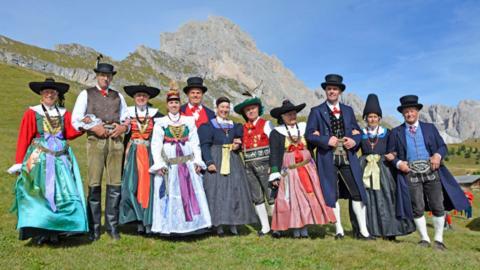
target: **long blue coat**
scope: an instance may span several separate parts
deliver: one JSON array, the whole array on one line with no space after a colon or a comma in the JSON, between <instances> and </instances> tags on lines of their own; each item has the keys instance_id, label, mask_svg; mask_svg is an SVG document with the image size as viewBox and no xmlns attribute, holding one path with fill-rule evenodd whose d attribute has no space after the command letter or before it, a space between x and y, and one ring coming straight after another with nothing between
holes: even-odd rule
<instances>
[{"instance_id":1,"label":"long blue coat","mask_svg":"<svg viewBox=\"0 0 480 270\"><path fill-rule=\"evenodd\" d=\"M306 140L317 149L317 167L321 185L326 203L329 207L334 207L338 199L337 192L337 178L333 157L333 149L328 144L330 137L334 135L331 126L328 106L325 102L317 106L312 108L308 118L306 130ZM361 197L363 203L367 204L366 193L362 178L362 173L359 160L356 154L361 141L361 134L356 135L352 135L353 130L361 131L356 120L353 109L349 106L340 103L340 109L343 115L345 130L345 136L353 139L356 143L355 148L348 150L348 157L353 176ZM312 133L316 131L320 131L320 137Z\"/></svg>"},{"instance_id":2,"label":"long blue coat","mask_svg":"<svg viewBox=\"0 0 480 270\"><path fill-rule=\"evenodd\" d=\"M446 167L442 164L439 169L439 175L443 187L444 197L444 206L447 211L454 209L460 210L464 210L469 206L466 196L455 179ZM413 214L410 196L406 177L403 173L397 170L397 203L396 205L397 217L413 219ZM444 158L447 154L447 147L443 139L434 125L429 123L419 122L423 135L425 144L430 156L436 153L440 154ZM391 162L395 169L398 161L407 159L405 123L392 130L388 142L387 152L397 152L396 158ZM426 205L427 209L428 211L428 205Z\"/></svg>"}]
</instances>

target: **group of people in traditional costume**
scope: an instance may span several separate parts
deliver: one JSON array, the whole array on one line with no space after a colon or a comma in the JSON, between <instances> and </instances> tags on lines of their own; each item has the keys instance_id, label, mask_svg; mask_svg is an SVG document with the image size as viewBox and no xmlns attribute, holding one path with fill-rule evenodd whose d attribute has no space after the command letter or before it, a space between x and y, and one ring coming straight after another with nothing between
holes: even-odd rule
<instances>
[{"instance_id":1,"label":"group of people in traditional costume","mask_svg":"<svg viewBox=\"0 0 480 270\"><path fill-rule=\"evenodd\" d=\"M167 115L163 115L148 102L160 94L160 89L142 84L124 87L125 94L133 98L134 106L127 107L123 94L109 87L116 72L111 64L96 62L96 86L82 91L78 96L72 114L63 107L64 96L70 86L48 78L43 82L32 82L29 87L42 97L41 104L29 108L24 114L19 132L15 164L7 171L18 174L15 190L15 207L21 239L32 238L35 243L58 242L58 237L86 233L93 242L101 238L102 200L102 176L106 177L105 230L114 240L120 239L119 225L134 224L139 234L158 234L166 236L182 236L213 231L219 236L240 234L237 226L260 223L259 236L270 234L274 237L283 237L290 230L294 238L309 238L308 226L335 224L335 239L340 240L346 237L341 220L339 199L348 199L352 226L355 238L372 241L379 237L390 240L417 230L421 236L420 247L431 247L424 211L433 211L434 248L444 251L443 234L445 210L465 210L469 204L463 192L442 161L448 150L435 125L418 121L422 106L415 95L402 96L398 110L406 121L391 131L381 124L382 112L377 95L369 94L363 114L366 127L360 128L352 108L339 101L346 88L341 75L329 74L321 85L326 95L326 101L311 109L307 122L299 122L297 115L306 107L305 103L296 105L287 99L269 113L278 122L277 126L263 117L264 109L261 99L253 94L232 109L246 120L243 125L230 120L231 102L226 96L216 99L215 112L203 105L203 97L207 89L201 77L189 78L183 90L189 101L182 105L177 83L172 82L166 96ZM85 201L82 180L74 154L67 141L87 133L87 163L88 193Z\"/></svg>"}]
</instances>

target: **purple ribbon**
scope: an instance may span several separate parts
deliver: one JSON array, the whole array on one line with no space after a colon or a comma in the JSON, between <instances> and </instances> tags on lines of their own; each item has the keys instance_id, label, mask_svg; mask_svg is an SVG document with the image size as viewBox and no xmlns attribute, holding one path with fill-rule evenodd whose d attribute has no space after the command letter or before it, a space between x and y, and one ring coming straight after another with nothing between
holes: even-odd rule
<instances>
[{"instance_id":1,"label":"purple ribbon","mask_svg":"<svg viewBox=\"0 0 480 270\"><path fill-rule=\"evenodd\" d=\"M181 196L186 220L187 222L193 220L193 215L200 215L200 209L196 198L187 164L185 163L179 163L177 166L180 185ZM184 140L180 141L176 140L175 142L176 148L176 156L179 157L184 155L181 146L183 144L186 142Z\"/></svg>"},{"instance_id":2,"label":"purple ribbon","mask_svg":"<svg viewBox=\"0 0 480 270\"><path fill-rule=\"evenodd\" d=\"M55 163L55 156L49 153L46 153L46 169L45 192L45 197L49 203L50 207L54 213L57 209L55 202L55 180L56 176ZM58 151L62 149L62 146L59 140L63 140L63 135L61 131L56 134L51 134L45 133L45 139L47 143L47 148L52 151ZM68 162L65 155L62 155L61 158L68 167Z\"/></svg>"}]
</instances>

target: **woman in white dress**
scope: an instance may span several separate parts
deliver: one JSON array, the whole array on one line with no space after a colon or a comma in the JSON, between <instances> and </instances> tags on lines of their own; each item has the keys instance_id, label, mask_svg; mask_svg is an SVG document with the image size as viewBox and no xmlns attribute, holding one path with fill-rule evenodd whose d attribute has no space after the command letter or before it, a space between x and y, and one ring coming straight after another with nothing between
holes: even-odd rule
<instances>
[{"instance_id":1,"label":"woman in white dress","mask_svg":"<svg viewBox=\"0 0 480 270\"><path fill-rule=\"evenodd\" d=\"M207 168L202 160L197 131L194 117L180 115L180 97L176 83L171 83L171 89L167 94L167 106L168 114L155 122L152 138L151 148L154 164L150 167L150 172L155 174L154 185L154 199L152 232L168 235L173 234L183 234L197 233L211 226L211 218L200 171Z\"/></svg>"}]
</instances>

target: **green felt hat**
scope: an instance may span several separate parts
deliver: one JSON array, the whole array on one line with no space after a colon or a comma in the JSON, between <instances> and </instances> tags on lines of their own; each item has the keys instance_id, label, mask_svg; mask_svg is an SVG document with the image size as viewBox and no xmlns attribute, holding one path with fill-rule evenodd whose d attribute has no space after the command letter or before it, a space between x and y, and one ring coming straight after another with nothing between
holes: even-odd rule
<instances>
[{"instance_id":1,"label":"green felt hat","mask_svg":"<svg viewBox=\"0 0 480 270\"><path fill-rule=\"evenodd\" d=\"M248 106L251 105L255 105L253 104L259 105L259 116L263 115L264 109L264 108L261 101L258 97L254 97L252 98L246 99L246 100L239 104L234 107L234 111L238 114L244 116L244 114L243 109Z\"/></svg>"}]
</instances>

